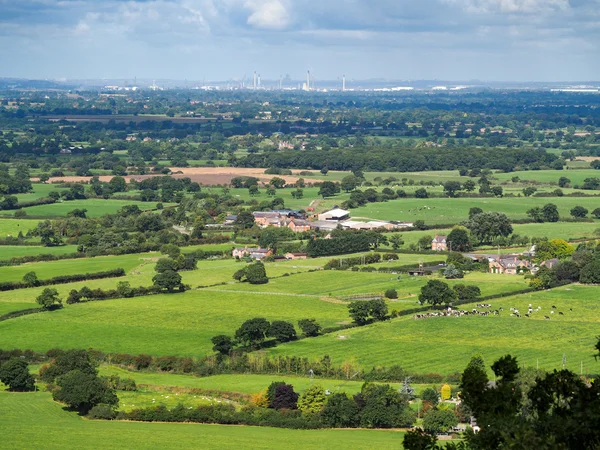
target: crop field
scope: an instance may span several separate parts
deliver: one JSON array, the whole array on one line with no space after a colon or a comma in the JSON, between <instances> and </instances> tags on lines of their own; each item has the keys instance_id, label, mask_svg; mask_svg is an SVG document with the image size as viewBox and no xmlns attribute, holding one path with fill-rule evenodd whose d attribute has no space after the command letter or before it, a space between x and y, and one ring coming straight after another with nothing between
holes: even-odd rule
<instances>
[{"instance_id":1,"label":"crop field","mask_svg":"<svg viewBox=\"0 0 600 450\"><path fill-rule=\"evenodd\" d=\"M45 392L27 393L11 393L0 390L0 427L3 431L2 446L10 449L23 448L24 442L30 448L65 449L72 443L72 448L96 450L100 441L105 448L147 449L161 448L170 449L190 448L225 449L253 448L274 449L281 448L281 442L286 442L286 448L295 449L318 448L326 441L328 449L368 449L374 446L383 449L402 449L403 433L393 431L357 430L324 430L306 431L252 427L193 424L179 424L94 421L86 420L73 413L65 411L58 403L53 402L50 394Z\"/></svg>"},{"instance_id":2,"label":"crop field","mask_svg":"<svg viewBox=\"0 0 600 450\"><path fill-rule=\"evenodd\" d=\"M29 230L34 229L37 225L39 221L38 220L24 219L14 219L0 218L0 239L10 235L16 237L21 231L25 235Z\"/></svg>"},{"instance_id":3,"label":"crop field","mask_svg":"<svg viewBox=\"0 0 600 450\"><path fill-rule=\"evenodd\" d=\"M562 368L563 354L567 361L567 368L579 373L582 366L585 372L596 373L600 368L600 364L593 359L600 309L597 302L600 287L572 285L552 290L490 301L493 308L504 308L500 315L485 317L435 318L416 320L411 317L404 317L381 323L278 346L268 351L274 355L290 355L315 359L320 355L328 354L338 365L352 356L364 367L398 364L405 369L421 373L434 372L445 374L463 370L472 355L481 354L489 366L497 358L509 353L517 357L521 365L547 369ZM543 308L530 318L510 317L510 306L526 312L529 304ZM463 309L469 309L470 305L463 305Z\"/></svg>"},{"instance_id":4,"label":"crop field","mask_svg":"<svg viewBox=\"0 0 600 450\"><path fill-rule=\"evenodd\" d=\"M499 180L504 181L510 180L517 175L523 183L524 180L530 180L542 183L550 183L557 184L560 177L565 177L571 180L571 185L581 185L586 178L600 177L600 171L589 168L587 169L565 170L559 171L551 170L528 171L505 173L496 173L492 176ZM589 167L589 161L585 164Z\"/></svg>"},{"instance_id":5,"label":"crop field","mask_svg":"<svg viewBox=\"0 0 600 450\"><path fill-rule=\"evenodd\" d=\"M424 220L426 224L440 224L459 223L468 219L469 208L479 207L486 212L502 212L513 219L522 219L527 218L526 211L536 206L540 207L547 203L553 203L557 205L560 215L564 217L569 217L571 208L581 205L591 211L600 206L600 197L559 197L547 198L525 197L518 198L510 197L502 198L436 198L424 199L410 198L393 200L383 203L371 203L351 211L351 215L356 218L363 218L387 220L395 220L411 222L418 220Z\"/></svg>"},{"instance_id":6,"label":"crop field","mask_svg":"<svg viewBox=\"0 0 600 450\"><path fill-rule=\"evenodd\" d=\"M156 203L148 202L139 202L127 200L120 200L87 199L83 200L76 200L53 203L53 204L33 206L21 209L30 216L41 217L63 217L69 212L75 209L87 209L87 217L99 217L105 214L115 214L122 206L136 204L141 210L149 210L155 208ZM0 215L13 215L14 211L7 210L5 211L0 211Z\"/></svg>"}]
</instances>

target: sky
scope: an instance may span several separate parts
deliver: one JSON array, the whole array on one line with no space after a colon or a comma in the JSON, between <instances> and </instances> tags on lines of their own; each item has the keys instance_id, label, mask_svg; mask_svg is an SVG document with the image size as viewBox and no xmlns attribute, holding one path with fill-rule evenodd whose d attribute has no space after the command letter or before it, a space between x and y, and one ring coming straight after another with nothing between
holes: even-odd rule
<instances>
[{"instance_id":1,"label":"sky","mask_svg":"<svg viewBox=\"0 0 600 450\"><path fill-rule=\"evenodd\" d=\"M294 79L302 79L308 69L317 79L334 80L345 74L348 79L364 80L377 78L398 80L577 81L600 79L600 0L0 0L0 77L18 77L36 79L146 78L188 80L238 80L258 71L264 81L288 74Z\"/></svg>"}]
</instances>

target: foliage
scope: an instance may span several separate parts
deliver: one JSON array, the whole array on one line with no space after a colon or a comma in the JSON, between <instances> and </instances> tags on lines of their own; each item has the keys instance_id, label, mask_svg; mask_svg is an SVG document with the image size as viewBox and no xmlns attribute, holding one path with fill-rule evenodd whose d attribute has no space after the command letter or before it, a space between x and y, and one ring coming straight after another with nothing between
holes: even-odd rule
<instances>
[{"instance_id":1,"label":"foliage","mask_svg":"<svg viewBox=\"0 0 600 450\"><path fill-rule=\"evenodd\" d=\"M269 406L275 409L297 409L297 404L299 396L294 390L292 385L287 384L283 384L279 385L275 388L272 399Z\"/></svg>"},{"instance_id":2,"label":"foliage","mask_svg":"<svg viewBox=\"0 0 600 450\"><path fill-rule=\"evenodd\" d=\"M325 405L321 413L322 420L325 425L332 428L337 428L354 427L358 425L359 421L359 408L355 401L351 399L344 393L334 393L329 396Z\"/></svg>"},{"instance_id":3,"label":"foliage","mask_svg":"<svg viewBox=\"0 0 600 450\"><path fill-rule=\"evenodd\" d=\"M264 284L268 283L268 278L266 274L266 270L264 265L261 261L257 261L235 272L233 276L234 279L240 281L246 281L252 284Z\"/></svg>"},{"instance_id":4,"label":"foliage","mask_svg":"<svg viewBox=\"0 0 600 450\"><path fill-rule=\"evenodd\" d=\"M450 385L446 383L442 386L440 394L443 401L444 400L450 400L451 396L452 396L451 387Z\"/></svg>"},{"instance_id":5,"label":"foliage","mask_svg":"<svg viewBox=\"0 0 600 450\"><path fill-rule=\"evenodd\" d=\"M114 409L113 405L103 404L98 404L90 409L89 413L87 415L88 419L105 420L113 420L116 418L117 414Z\"/></svg>"},{"instance_id":6,"label":"foliage","mask_svg":"<svg viewBox=\"0 0 600 450\"><path fill-rule=\"evenodd\" d=\"M367 324L371 317L375 320L385 320L388 312L388 308L386 302L382 299L375 299L373 300L352 302L348 305L349 315L357 324L362 325Z\"/></svg>"},{"instance_id":7,"label":"foliage","mask_svg":"<svg viewBox=\"0 0 600 450\"><path fill-rule=\"evenodd\" d=\"M472 250L472 246L468 232L465 227L454 227L451 232L447 236L447 241L449 245L449 249L453 251L460 252L467 252Z\"/></svg>"},{"instance_id":8,"label":"foliage","mask_svg":"<svg viewBox=\"0 0 600 450\"><path fill-rule=\"evenodd\" d=\"M448 304L456 299L456 293L445 283L439 280L429 280L426 285L421 288L421 292L419 295L419 302L422 304L428 303L434 306L444 304Z\"/></svg>"},{"instance_id":9,"label":"foliage","mask_svg":"<svg viewBox=\"0 0 600 450\"><path fill-rule=\"evenodd\" d=\"M461 269L452 264L448 264L444 270L444 277L447 279L457 279L465 277Z\"/></svg>"},{"instance_id":10,"label":"foliage","mask_svg":"<svg viewBox=\"0 0 600 450\"><path fill-rule=\"evenodd\" d=\"M499 236L506 237L512 233L513 229L507 216L502 213L492 212L486 213L484 212L473 216L465 225L476 239L482 243L490 243Z\"/></svg>"},{"instance_id":11,"label":"foliage","mask_svg":"<svg viewBox=\"0 0 600 450\"><path fill-rule=\"evenodd\" d=\"M423 390L423 391L420 396L423 401L426 401L431 403L434 407L437 406L440 400L440 394L438 393L436 389L430 387Z\"/></svg>"},{"instance_id":12,"label":"foliage","mask_svg":"<svg viewBox=\"0 0 600 450\"><path fill-rule=\"evenodd\" d=\"M299 410L305 413L316 413L320 412L323 408L325 404L327 399L324 388L320 385L315 384L308 388L302 395L298 401L297 405Z\"/></svg>"},{"instance_id":13,"label":"foliage","mask_svg":"<svg viewBox=\"0 0 600 450\"><path fill-rule=\"evenodd\" d=\"M270 329L270 324L265 318L256 318L245 321L242 325L235 333L236 340L246 346L253 346L255 347L260 346L265 339Z\"/></svg>"},{"instance_id":14,"label":"foliage","mask_svg":"<svg viewBox=\"0 0 600 450\"><path fill-rule=\"evenodd\" d=\"M570 214L575 218L584 218L588 215L588 210L584 207L580 206L576 206L570 210Z\"/></svg>"},{"instance_id":15,"label":"foliage","mask_svg":"<svg viewBox=\"0 0 600 450\"><path fill-rule=\"evenodd\" d=\"M63 350L58 351L54 359L49 366L45 366L40 372L41 379L46 382L54 382L59 377L66 374L71 371L76 370L86 374L96 375L98 363L95 359L93 359L89 352L85 350L74 350L61 351Z\"/></svg>"},{"instance_id":16,"label":"foliage","mask_svg":"<svg viewBox=\"0 0 600 450\"><path fill-rule=\"evenodd\" d=\"M31 391L35 389L35 379L29 372L28 363L24 360L13 358L0 365L0 382L8 386L9 390L18 392Z\"/></svg>"},{"instance_id":17,"label":"foliage","mask_svg":"<svg viewBox=\"0 0 600 450\"><path fill-rule=\"evenodd\" d=\"M55 305L61 305L63 301L59 298L58 290L51 288L45 288L40 295L36 297L36 302L40 305L45 309L49 309Z\"/></svg>"},{"instance_id":18,"label":"foliage","mask_svg":"<svg viewBox=\"0 0 600 450\"><path fill-rule=\"evenodd\" d=\"M210 339L213 344L213 350L219 353L224 355L228 355L231 351L234 348L235 344L232 338L228 336L224 335L217 335Z\"/></svg>"},{"instance_id":19,"label":"foliage","mask_svg":"<svg viewBox=\"0 0 600 450\"><path fill-rule=\"evenodd\" d=\"M94 406L101 404L114 405L118 405L118 398L113 390L108 386L107 382L96 375L83 372L79 370L73 370L57 378L56 382L58 389L53 392L53 398L84 414L88 413Z\"/></svg>"},{"instance_id":20,"label":"foliage","mask_svg":"<svg viewBox=\"0 0 600 450\"><path fill-rule=\"evenodd\" d=\"M452 410L432 410L424 417L423 426L424 430L432 434L446 432L458 425L458 419Z\"/></svg>"},{"instance_id":21,"label":"foliage","mask_svg":"<svg viewBox=\"0 0 600 450\"><path fill-rule=\"evenodd\" d=\"M317 336L320 332L322 328L316 321L316 319L302 319L298 321L298 325L302 331L304 335L308 337L312 337Z\"/></svg>"},{"instance_id":22,"label":"foliage","mask_svg":"<svg viewBox=\"0 0 600 450\"><path fill-rule=\"evenodd\" d=\"M385 297L389 299L396 299L398 298L398 294L396 290L394 289L387 289L384 294Z\"/></svg>"},{"instance_id":23,"label":"foliage","mask_svg":"<svg viewBox=\"0 0 600 450\"><path fill-rule=\"evenodd\" d=\"M266 336L272 337L276 339L281 342L288 342L296 339L296 332L294 328L293 324L285 321L273 321Z\"/></svg>"},{"instance_id":24,"label":"foliage","mask_svg":"<svg viewBox=\"0 0 600 450\"><path fill-rule=\"evenodd\" d=\"M181 291L185 288L182 283L182 278L180 274L172 270L165 270L167 271L160 272L153 276L152 280L156 288L164 290L167 290L167 292L172 292L177 289Z\"/></svg>"}]
</instances>

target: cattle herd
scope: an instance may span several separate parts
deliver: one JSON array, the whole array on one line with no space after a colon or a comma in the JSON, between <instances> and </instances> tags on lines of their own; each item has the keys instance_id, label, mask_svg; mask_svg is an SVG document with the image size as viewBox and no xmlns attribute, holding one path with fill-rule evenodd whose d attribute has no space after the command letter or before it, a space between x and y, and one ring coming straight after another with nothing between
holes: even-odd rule
<instances>
[{"instance_id":1,"label":"cattle herd","mask_svg":"<svg viewBox=\"0 0 600 450\"><path fill-rule=\"evenodd\" d=\"M474 316L489 316L500 315L505 310L501 307L492 311L492 304L477 304L476 307L471 310L454 309L450 306L441 311L434 311L415 315L413 319L425 319L439 317L451 317ZM542 310L541 306L534 308L529 304L527 313L523 314L525 317L530 318ZM522 318L522 314L517 308L511 307L510 310L510 317ZM554 304L550 312L550 316L544 315L544 320L549 320L557 308ZM563 311L558 311L558 315L564 315ZM569 311L574 311L571 307ZM485 309L485 311L481 311L481 309Z\"/></svg>"}]
</instances>

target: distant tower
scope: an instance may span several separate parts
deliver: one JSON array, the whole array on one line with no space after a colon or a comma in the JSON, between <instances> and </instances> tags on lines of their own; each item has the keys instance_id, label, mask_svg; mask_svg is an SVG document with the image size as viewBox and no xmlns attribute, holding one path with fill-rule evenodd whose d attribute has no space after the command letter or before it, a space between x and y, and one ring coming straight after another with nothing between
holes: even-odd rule
<instances>
[{"instance_id":1,"label":"distant tower","mask_svg":"<svg viewBox=\"0 0 600 450\"><path fill-rule=\"evenodd\" d=\"M346 89L346 80L345 75L343 75L342 82L342 91L345 91Z\"/></svg>"},{"instance_id":2,"label":"distant tower","mask_svg":"<svg viewBox=\"0 0 600 450\"><path fill-rule=\"evenodd\" d=\"M310 70L308 70L307 73L307 77L306 90L310 90L311 89L310 78Z\"/></svg>"},{"instance_id":3,"label":"distant tower","mask_svg":"<svg viewBox=\"0 0 600 450\"><path fill-rule=\"evenodd\" d=\"M282 82L283 78L281 74L280 76L279 85L279 89L282 90Z\"/></svg>"},{"instance_id":4,"label":"distant tower","mask_svg":"<svg viewBox=\"0 0 600 450\"><path fill-rule=\"evenodd\" d=\"M261 78L260 74L258 74L257 83L258 88L260 88L261 84Z\"/></svg>"},{"instance_id":5,"label":"distant tower","mask_svg":"<svg viewBox=\"0 0 600 450\"><path fill-rule=\"evenodd\" d=\"M256 89L257 87L257 74L255 70L254 74L253 83L253 89Z\"/></svg>"}]
</instances>

